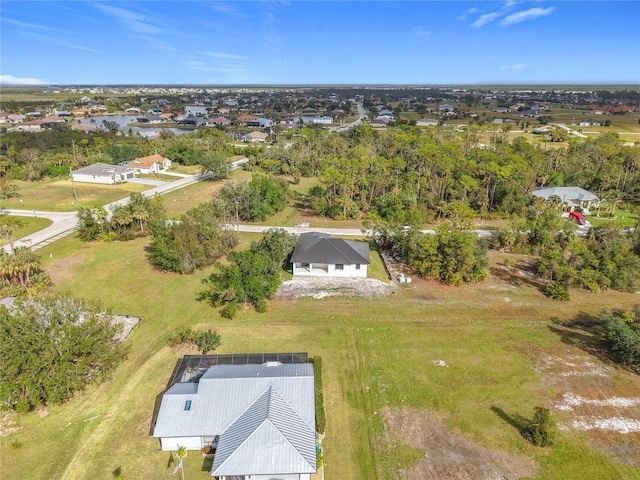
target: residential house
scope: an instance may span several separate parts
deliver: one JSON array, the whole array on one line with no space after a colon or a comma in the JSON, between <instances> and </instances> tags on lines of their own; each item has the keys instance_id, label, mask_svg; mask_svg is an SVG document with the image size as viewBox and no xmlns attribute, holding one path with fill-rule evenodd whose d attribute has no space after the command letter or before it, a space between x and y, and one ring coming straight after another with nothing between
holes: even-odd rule
<instances>
[{"instance_id":1,"label":"residential house","mask_svg":"<svg viewBox=\"0 0 640 480\"><path fill-rule=\"evenodd\" d=\"M231 122L227 119L223 117L218 116L218 117L211 118L206 122L210 125L218 126L216 125L225 126L229 126Z\"/></svg>"},{"instance_id":2,"label":"residential house","mask_svg":"<svg viewBox=\"0 0 640 480\"><path fill-rule=\"evenodd\" d=\"M536 197L542 198L548 201L553 201L553 197L557 197L564 206L568 207L569 211L573 211L576 207L580 207L586 214L591 207L597 207L601 200L594 194L580 187L544 187L533 190L532 195Z\"/></svg>"},{"instance_id":3,"label":"residential house","mask_svg":"<svg viewBox=\"0 0 640 480\"><path fill-rule=\"evenodd\" d=\"M312 124L332 124L333 122L333 118L329 116L318 116L312 118L311 121Z\"/></svg>"},{"instance_id":4,"label":"residential house","mask_svg":"<svg viewBox=\"0 0 640 480\"><path fill-rule=\"evenodd\" d=\"M177 122L179 126L190 126L195 127L199 126L206 125L207 121L203 118L192 116L187 116Z\"/></svg>"},{"instance_id":5,"label":"residential house","mask_svg":"<svg viewBox=\"0 0 640 480\"><path fill-rule=\"evenodd\" d=\"M242 136L241 139L244 142L250 143L261 142L266 142L266 140L268 136L266 133L258 131L254 131L249 133Z\"/></svg>"},{"instance_id":6,"label":"residential house","mask_svg":"<svg viewBox=\"0 0 640 480\"><path fill-rule=\"evenodd\" d=\"M71 174L72 181L85 183L108 184L124 183L130 179L135 178L135 170L129 167L123 166L100 163L97 163L72 171Z\"/></svg>"},{"instance_id":7,"label":"residential house","mask_svg":"<svg viewBox=\"0 0 640 480\"><path fill-rule=\"evenodd\" d=\"M437 126L439 122L437 119L429 118L424 118L416 121L416 126L421 127L433 126Z\"/></svg>"},{"instance_id":8,"label":"residential house","mask_svg":"<svg viewBox=\"0 0 640 480\"><path fill-rule=\"evenodd\" d=\"M307 354L246 354L242 355L205 355L185 356L179 366L168 390L163 394L152 437L159 439L162 451L177 451L180 446L192 451L211 446L215 451L210 474L220 480L309 480L311 474L316 472L316 449L313 364L307 362Z\"/></svg>"},{"instance_id":9,"label":"residential house","mask_svg":"<svg viewBox=\"0 0 640 480\"><path fill-rule=\"evenodd\" d=\"M153 155L137 158L125 163L124 165L133 169L137 172L143 174L159 173L167 170L171 165L173 161L158 154Z\"/></svg>"},{"instance_id":10,"label":"residential house","mask_svg":"<svg viewBox=\"0 0 640 480\"><path fill-rule=\"evenodd\" d=\"M593 126L598 127L602 126L600 122L593 119L588 119L580 121L579 126L584 126L589 127Z\"/></svg>"},{"instance_id":11,"label":"residential house","mask_svg":"<svg viewBox=\"0 0 640 480\"><path fill-rule=\"evenodd\" d=\"M440 104L438 108L440 112L452 112L454 109L454 107L448 104Z\"/></svg>"},{"instance_id":12,"label":"residential house","mask_svg":"<svg viewBox=\"0 0 640 480\"><path fill-rule=\"evenodd\" d=\"M367 268L370 263L369 244L365 242L334 238L327 234L315 232L302 233L291 257L291 262L293 266L293 275L304 276L355 277L367 277Z\"/></svg>"}]
</instances>

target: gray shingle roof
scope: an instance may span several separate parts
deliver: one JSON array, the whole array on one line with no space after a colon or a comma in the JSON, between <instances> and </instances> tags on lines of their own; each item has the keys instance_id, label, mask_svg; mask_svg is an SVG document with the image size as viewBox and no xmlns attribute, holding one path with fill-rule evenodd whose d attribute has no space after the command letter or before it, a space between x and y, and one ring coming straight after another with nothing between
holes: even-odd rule
<instances>
[{"instance_id":1,"label":"gray shingle roof","mask_svg":"<svg viewBox=\"0 0 640 480\"><path fill-rule=\"evenodd\" d=\"M72 171L73 174L79 174L96 175L109 176L115 173L128 173L133 172L132 168L102 163L96 163L91 165Z\"/></svg>"},{"instance_id":2,"label":"gray shingle roof","mask_svg":"<svg viewBox=\"0 0 640 480\"><path fill-rule=\"evenodd\" d=\"M291 257L291 262L333 264L370 264L369 244L367 242L339 239L341 238L333 238L329 235L316 232L302 233Z\"/></svg>"}]
</instances>

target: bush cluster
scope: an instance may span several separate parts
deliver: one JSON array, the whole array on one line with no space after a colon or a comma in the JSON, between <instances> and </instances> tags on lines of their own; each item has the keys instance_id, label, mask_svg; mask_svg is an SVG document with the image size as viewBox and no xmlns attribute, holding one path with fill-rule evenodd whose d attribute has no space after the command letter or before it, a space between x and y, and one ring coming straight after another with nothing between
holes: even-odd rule
<instances>
[{"instance_id":1,"label":"bush cluster","mask_svg":"<svg viewBox=\"0 0 640 480\"><path fill-rule=\"evenodd\" d=\"M183 327L172 334L169 338L169 346L176 346L182 344L190 344L195 346L204 354L214 350L221 345L221 336L216 332L209 329L205 331L203 330L195 330L190 327Z\"/></svg>"},{"instance_id":2,"label":"bush cluster","mask_svg":"<svg viewBox=\"0 0 640 480\"><path fill-rule=\"evenodd\" d=\"M326 425L326 419L324 405L322 371L322 357L317 356L312 359L314 370L315 404L315 411L316 429L319 434L324 434Z\"/></svg>"}]
</instances>

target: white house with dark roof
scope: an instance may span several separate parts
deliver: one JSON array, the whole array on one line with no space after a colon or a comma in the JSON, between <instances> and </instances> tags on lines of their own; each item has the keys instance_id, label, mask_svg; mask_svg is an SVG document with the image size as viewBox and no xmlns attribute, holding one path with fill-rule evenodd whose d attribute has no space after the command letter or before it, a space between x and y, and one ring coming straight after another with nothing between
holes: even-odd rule
<instances>
[{"instance_id":1,"label":"white house with dark roof","mask_svg":"<svg viewBox=\"0 0 640 480\"><path fill-rule=\"evenodd\" d=\"M71 174L72 181L78 182L104 184L110 184L123 183L135 177L135 170L129 167L100 163L97 163L72 171Z\"/></svg>"},{"instance_id":2,"label":"white house with dark roof","mask_svg":"<svg viewBox=\"0 0 640 480\"><path fill-rule=\"evenodd\" d=\"M311 232L301 234L291 258L294 276L318 276L341 277L367 277L367 269L370 262L369 244L365 242L333 238L327 234Z\"/></svg>"},{"instance_id":3,"label":"white house with dark roof","mask_svg":"<svg viewBox=\"0 0 640 480\"><path fill-rule=\"evenodd\" d=\"M210 445L216 449L210 474L220 480L309 480L311 474L316 472L316 450L313 364L309 363L284 364L278 361L268 361L261 364L227 365L218 364L210 366L200 378L190 378L173 384L163 395L153 435L160 440L162 451L176 451L181 445L192 451Z\"/></svg>"}]
</instances>

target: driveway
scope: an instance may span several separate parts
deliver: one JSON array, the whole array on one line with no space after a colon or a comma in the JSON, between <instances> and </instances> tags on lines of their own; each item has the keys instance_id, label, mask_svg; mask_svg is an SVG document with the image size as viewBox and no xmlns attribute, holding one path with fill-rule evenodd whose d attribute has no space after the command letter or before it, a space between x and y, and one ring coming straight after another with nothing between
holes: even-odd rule
<instances>
[{"instance_id":1,"label":"driveway","mask_svg":"<svg viewBox=\"0 0 640 480\"><path fill-rule=\"evenodd\" d=\"M164 185L169 182L157 180L138 178L134 178L127 181L130 183L135 183L153 186L160 186Z\"/></svg>"}]
</instances>

